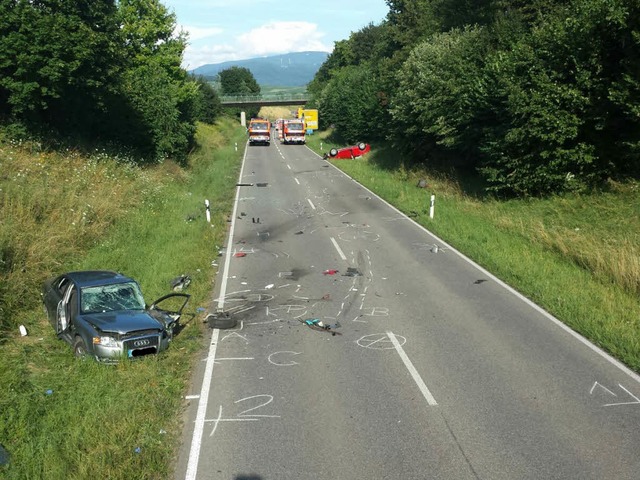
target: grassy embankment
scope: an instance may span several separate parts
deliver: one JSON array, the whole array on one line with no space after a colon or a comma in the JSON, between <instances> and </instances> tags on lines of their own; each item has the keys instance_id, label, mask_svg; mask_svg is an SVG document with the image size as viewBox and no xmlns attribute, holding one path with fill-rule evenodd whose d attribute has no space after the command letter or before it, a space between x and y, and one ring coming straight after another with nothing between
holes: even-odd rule
<instances>
[{"instance_id":1,"label":"grassy embankment","mask_svg":"<svg viewBox=\"0 0 640 480\"><path fill-rule=\"evenodd\" d=\"M190 168L180 168L170 161L144 169L97 152L89 158L72 151L61 153L40 152L37 144L21 145L0 141L0 305L0 337L2 352L0 363L0 443L10 455L9 463L0 467L0 477L10 479L77 479L98 478L121 479L168 479L181 430L182 398L206 326L198 307L209 307L218 249L223 243L242 153L230 146L244 144L246 133L238 124L224 121L214 127L200 126L198 138L201 148L190 157ZM193 278L187 292L192 294L185 326L166 353L111 367L75 360L70 347L56 339L39 302L40 283L49 276L73 269L114 269L137 278L149 303L170 290L169 280L185 272ZM205 222L204 199L210 199L213 227ZM23 338L17 333L20 323L27 327L29 334Z\"/></svg>"},{"instance_id":2,"label":"grassy embankment","mask_svg":"<svg viewBox=\"0 0 640 480\"><path fill-rule=\"evenodd\" d=\"M638 183L611 184L608 191L591 195L569 195L543 199L499 201L467 194L455 180L429 172L385 169L385 152L374 151L369 155L357 160L333 160L335 165L401 210L413 216L415 220L580 333L636 371L640 372L640 190ZM318 153L328 152L333 146L326 132L308 136L308 145ZM436 195L434 219L429 219L429 202L431 193ZM416 188L419 179L428 179L428 189Z\"/></svg>"}]
</instances>

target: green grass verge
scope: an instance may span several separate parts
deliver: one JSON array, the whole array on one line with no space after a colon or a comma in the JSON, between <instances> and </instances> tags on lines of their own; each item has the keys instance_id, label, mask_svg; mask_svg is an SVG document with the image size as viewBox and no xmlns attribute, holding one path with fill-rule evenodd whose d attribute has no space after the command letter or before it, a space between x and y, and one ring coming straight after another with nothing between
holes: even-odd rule
<instances>
[{"instance_id":1,"label":"green grass verge","mask_svg":"<svg viewBox=\"0 0 640 480\"><path fill-rule=\"evenodd\" d=\"M612 185L610 191L587 196L573 195L544 199L501 201L467 195L455 180L440 174L422 170L386 169L384 156L391 153L373 149L371 154L356 160L332 160L333 164L398 208L411 216L419 223L548 311L569 326L635 370L640 373L640 243L640 191L638 184ZM307 138L308 145L321 154L333 147L341 147L328 141L328 132L320 132ZM436 195L434 219L429 219L429 205L431 193ZM416 187L420 178L428 181L428 187L424 189Z\"/></svg>"},{"instance_id":2,"label":"green grass verge","mask_svg":"<svg viewBox=\"0 0 640 480\"><path fill-rule=\"evenodd\" d=\"M8 172L0 184L2 191L15 191L13 198L2 197L1 211L11 217L14 234L12 244L5 230L3 247L6 252L24 251L28 256L30 249L15 242L15 237L34 235L54 259L45 265L26 262L27 270L4 269L2 279L33 284L25 289L32 301L4 302L13 305L10 318L3 324L0 368L0 443L10 455L9 462L0 468L0 477L8 479L79 479L98 478L121 479L169 479L181 433L183 397L197 352L201 351L205 316L196 309L209 307L216 268L212 267L227 230L227 213L231 210L242 151L234 151L234 142L244 146L245 130L233 122L223 121L214 127L200 125L198 136L200 148L190 156L190 168L182 169L169 162L145 170L106 158L95 160L37 153L35 157L16 146L4 146L0 159ZM56 339L39 303L32 295L43 279L52 272L92 268L119 270L138 279L148 302L170 291L169 280L183 273L191 274L192 282L187 292L192 295L185 327L165 353L110 367L91 361L75 361L70 347ZM33 197L46 181L52 185L50 196L34 202ZM24 323L30 334L24 338L6 330ZM204 199L211 200L212 226L205 222ZM81 168L77 175L66 175L68 182L51 181ZM43 212L41 222L32 220L35 211ZM87 205L91 205L92 217L87 219ZM20 188L33 190L18 196ZM73 207L64 200L71 195Z\"/></svg>"}]
</instances>

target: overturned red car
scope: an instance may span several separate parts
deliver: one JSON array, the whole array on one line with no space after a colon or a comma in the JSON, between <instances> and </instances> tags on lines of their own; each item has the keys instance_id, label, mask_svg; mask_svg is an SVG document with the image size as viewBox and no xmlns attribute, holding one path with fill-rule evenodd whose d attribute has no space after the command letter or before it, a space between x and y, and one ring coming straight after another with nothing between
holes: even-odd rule
<instances>
[{"instance_id":1,"label":"overturned red car","mask_svg":"<svg viewBox=\"0 0 640 480\"><path fill-rule=\"evenodd\" d=\"M356 145L342 148L338 149L333 147L329 152L324 154L323 158L325 159L329 158L344 159L351 159L359 157L369 152L370 150L370 145L362 142L361 142Z\"/></svg>"}]
</instances>

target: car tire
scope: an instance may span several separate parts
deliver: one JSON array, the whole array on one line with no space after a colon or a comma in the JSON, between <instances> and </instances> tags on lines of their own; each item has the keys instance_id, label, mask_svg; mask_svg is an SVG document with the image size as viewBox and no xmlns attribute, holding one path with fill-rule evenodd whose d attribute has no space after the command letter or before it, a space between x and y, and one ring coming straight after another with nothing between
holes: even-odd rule
<instances>
[{"instance_id":1,"label":"car tire","mask_svg":"<svg viewBox=\"0 0 640 480\"><path fill-rule=\"evenodd\" d=\"M338 154L338 150L334 148L332 148L329 153L331 157L334 157Z\"/></svg>"},{"instance_id":2,"label":"car tire","mask_svg":"<svg viewBox=\"0 0 640 480\"><path fill-rule=\"evenodd\" d=\"M87 357L88 353L86 345L84 341L81 336L80 338L79 336L75 338L73 346L74 354L76 358L80 358L83 359Z\"/></svg>"},{"instance_id":3,"label":"car tire","mask_svg":"<svg viewBox=\"0 0 640 480\"><path fill-rule=\"evenodd\" d=\"M358 143L358 148L362 151L364 151L366 148L366 144L362 142L360 143Z\"/></svg>"},{"instance_id":4,"label":"car tire","mask_svg":"<svg viewBox=\"0 0 640 480\"><path fill-rule=\"evenodd\" d=\"M228 313L224 312L222 313L208 314L205 320L208 322L210 328L217 329L227 329L235 327L237 324L237 320L231 317Z\"/></svg>"}]
</instances>

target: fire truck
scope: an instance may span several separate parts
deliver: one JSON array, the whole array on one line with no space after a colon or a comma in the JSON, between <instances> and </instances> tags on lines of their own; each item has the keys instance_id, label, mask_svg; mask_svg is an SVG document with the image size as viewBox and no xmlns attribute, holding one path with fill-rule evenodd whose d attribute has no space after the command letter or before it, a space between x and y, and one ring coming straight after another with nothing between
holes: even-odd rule
<instances>
[{"instance_id":1,"label":"fire truck","mask_svg":"<svg viewBox=\"0 0 640 480\"><path fill-rule=\"evenodd\" d=\"M252 118L249 123L248 129L249 141L249 145L255 145L259 144L270 145L271 135L270 128L271 128L269 120L262 118Z\"/></svg>"},{"instance_id":2,"label":"fire truck","mask_svg":"<svg viewBox=\"0 0 640 480\"><path fill-rule=\"evenodd\" d=\"M282 140L284 144L305 144L305 127L303 119L293 119L291 120L285 120L283 124L283 136Z\"/></svg>"}]
</instances>

